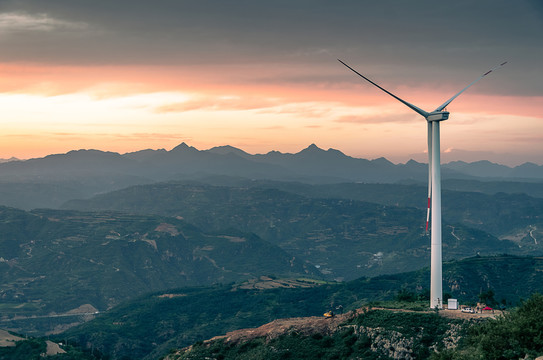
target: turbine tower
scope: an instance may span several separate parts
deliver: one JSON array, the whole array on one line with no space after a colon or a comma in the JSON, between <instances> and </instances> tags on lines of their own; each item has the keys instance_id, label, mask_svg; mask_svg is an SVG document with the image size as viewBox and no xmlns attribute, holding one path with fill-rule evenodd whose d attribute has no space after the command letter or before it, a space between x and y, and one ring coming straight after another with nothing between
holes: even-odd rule
<instances>
[{"instance_id":1,"label":"turbine tower","mask_svg":"<svg viewBox=\"0 0 543 360\"><path fill-rule=\"evenodd\" d=\"M505 62L486 72L467 86L438 107L433 112L428 112L398 97L358 72L344 62L338 59L339 62L364 79L381 90L393 97L424 117L427 121L428 135L428 157L429 161L428 204L426 224L426 231L428 231L428 221L431 220L431 275L430 298L430 308L437 308L441 309L443 305L442 286L442 237L441 214L441 177L440 154L440 122L449 119L449 113L446 108L454 99L484 77L507 63Z\"/></svg>"}]
</instances>

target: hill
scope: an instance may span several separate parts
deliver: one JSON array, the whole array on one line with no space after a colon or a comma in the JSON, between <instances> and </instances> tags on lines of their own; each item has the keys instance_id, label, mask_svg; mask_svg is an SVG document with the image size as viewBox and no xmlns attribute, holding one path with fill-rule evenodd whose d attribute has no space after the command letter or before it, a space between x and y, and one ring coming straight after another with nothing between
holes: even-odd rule
<instances>
[{"instance_id":1,"label":"hill","mask_svg":"<svg viewBox=\"0 0 543 360\"><path fill-rule=\"evenodd\" d=\"M202 359L354 359L462 359L509 360L542 358L543 342L540 336L543 326L543 296L535 294L518 308L495 318L490 317L485 320L468 315L469 320L448 319L455 311L442 311L438 313L368 309L331 319L315 318L299 318L278 320L255 329L240 330L196 344L179 351L172 351L165 360Z\"/></svg>"},{"instance_id":2,"label":"hill","mask_svg":"<svg viewBox=\"0 0 543 360\"><path fill-rule=\"evenodd\" d=\"M408 360L429 358L433 352L454 347L470 326L467 321L447 319L434 313L360 309L358 314L354 312L347 315L341 315L328 319L321 317L299 318L278 320L255 329L245 329L229 333L225 336L217 337L204 342L199 342L185 349L167 355L164 360L201 359L288 359L401 359Z\"/></svg>"},{"instance_id":3,"label":"hill","mask_svg":"<svg viewBox=\"0 0 543 360\"><path fill-rule=\"evenodd\" d=\"M0 243L0 296L2 300L2 326L25 333L52 331L52 327L64 322L73 325L84 320L85 315L92 315L98 311L104 311L126 300L148 292L177 287L236 282L271 274L290 277L317 274L313 266L307 266L284 251L252 234L245 234L238 231L206 233L182 220L157 216L129 215L110 212L97 213L49 210L42 209L29 212L8 208L0 208L0 231L4 239ZM69 311L87 304L86 310L74 311L69 318Z\"/></svg>"},{"instance_id":4,"label":"hill","mask_svg":"<svg viewBox=\"0 0 543 360\"><path fill-rule=\"evenodd\" d=\"M543 184L524 182L500 182L451 179L444 181L442 209L444 220L452 224L462 224L482 230L502 239L509 239L524 243L523 246L528 246L543 235L538 229L542 228L539 214L543 211ZM308 184L296 182L281 182L266 180L259 181L234 178L217 177L204 179L200 182L212 185L245 188L265 188L276 189L316 199L341 199L356 200L391 206L410 207L426 210L427 202L427 186L418 184L339 183L335 184ZM96 199L90 199L90 204Z\"/></svg>"},{"instance_id":5,"label":"hill","mask_svg":"<svg viewBox=\"0 0 543 360\"><path fill-rule=\"evenodd\" d=\"M429 262L429 239L424 230L425 188L413 185L361 184L324 185L314 186L297 183L264 183L247 186L217 186L194 183L161 183L137 186L79 201L72 201L66 204L67 208L90 210L113 210L138 213L150 213L180 217L202 228L217 230L232 227L254 233L299 258L315 264L328 279L349 280L359 277L406 271L420 268ZM508 253L538 254L543 250L537 240L543 228L539 215L543 210L543 200L520 195L445 192L443 196L443 239L445 260L477 255ZM384 205L355 200L361 198L373 201L379 198ZM417 196L422 209L408 207L407 203L417 203ZM344 198L324 198L327 194ZM281 189L265 187L274 185Z\"/></svg>"},{"instance_id":6,"label":"hill","mask_svg":"<svg viewBox=\"0 0 543 360\"><path fill-rule=\"evenodd\" d=\"M94 348L117 359L127 356L139 358L155 359L165 354L172 348L182 348L194 343L238 329L257 327L277 319L294 317L321 316L324 311L335 309L341 304L346 313L372 301L392 299L401 291L408 291L424 298L429 282L429 268L413 272L360 279L344 283L329 283L317 286L296 287L250 286L239 285L201 288L186 288L151 294L122 304L99 316L94 320L67 331L62 337ZM444 291L464 304L475 303L482 292L493 291L493 300L509 307L519 303L520 299L527 299L533 292L543 292L543 258L503 256L499 257L476 257L444 264ZM261 279L265 283L274 279ZM312 283L298 282L307 285Z\"/></svg>"}]
</instances>

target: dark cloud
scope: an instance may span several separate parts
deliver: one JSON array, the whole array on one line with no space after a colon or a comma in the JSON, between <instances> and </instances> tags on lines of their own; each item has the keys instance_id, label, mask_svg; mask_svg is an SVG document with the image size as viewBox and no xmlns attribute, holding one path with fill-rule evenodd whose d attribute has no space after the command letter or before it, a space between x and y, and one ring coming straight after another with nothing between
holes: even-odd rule
<instances>
[{"instance_id":1,"label":"dark cloud","mask_svg":"<svg viewBox=\"0 0 543 360\"><path fill-rule=\"evenodd\" d=\"M334 62L337 56L369 71L381 80L412 84L422 81L436 83L440 77L450 79L460 85L498 62L509 60L512 66L501 79L478 87L482 91L543 95L540 61L543 56L543 19L541 2L536 0L496 0L440 2L431 1L347 0L336 2L321 0L244 0L222 1L200 0L114 0L6 0L0 4L0 13L27 16L28 28L20 27L15 31L2 31L0 61L25 61L58 64L138 64L167 65L244 63L270 65L279 66L290 63L337 66ZM37 20L34 26L47 26L39 32L32 29L31 19Z\"/></svg>"}]
</instances>

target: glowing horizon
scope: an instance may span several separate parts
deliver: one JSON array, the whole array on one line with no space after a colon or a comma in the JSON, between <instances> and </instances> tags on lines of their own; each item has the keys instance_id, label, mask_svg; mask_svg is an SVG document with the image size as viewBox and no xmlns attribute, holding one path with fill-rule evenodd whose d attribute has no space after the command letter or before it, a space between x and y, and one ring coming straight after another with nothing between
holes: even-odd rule
<instances>
[{"instance_id":1,"label":"glowing horizon","mask_svg":"<svg viewBox=\"0 0 543 360\"><path fill-rule=\"evenodd\" d=\"M61 11L30 0L34 7L7 9L0 13L0 43L6 50L0 56L0 103L3 124L0 141L0 158L33 158L80 149L93 149L123 153L147 149L170 149L183 142L202 150L228 144L253 154L273 151L295 153L313 143L324 149L333 148L353 157L372 159L383 157L397 163L410 160L425 161L426 127L424 119L386 95L363 82L337 62L337 56L347 60L353 67L413 104L430 111L495 64L508 60L509 64L487 77L463 94L448 107L452 117L442 125L442 150L446 160L488 160L509 165L531 162L543 164L542 72L535 56L523 57L521 49L539 52L539 38L516 28L519 23L536 28L540 25L536 17L528 17L528 5L497 9L510 26L501 31L507 47L496 53L494 48L481 49L472 32L463 33L448 46L440 40L448 32L418 34L418 28L405 17L394 18L390 29L370 19L384 8L405 6L385 1L384 5L350 4L354 7L364 6L366 22L359 21L346 6L332 20L337 27L325 32L309 17L301 29L297 11L303 11L303 1L285 4L285 13L278 7L270 7L268 13L284 23L281 28L261 17L261 7L269 8L269 4L255 5L253 16L262 22L251 24L239 23L238 7L216 9L214 22L206 22L209 9L202 5L193 5L184 22L178 21L186 5L181 2L168 11L153 8L155 18L141 25L137 17L102 17L101 2L90 5L94 12L74 4ZM450 57L423 58L416 49L397 38L398 30L418 35L415 44L440 49ZM346 36L344 30L353 25L364 34L371 26L383 29L378 40L365 35ZM444 21L452 26L460 19L473 20L449 7ZM330 15L328 5L314 5L313 17L327 19ZM489 19L487 24L471 23L483 29L502 29L503 24ZM148 11L144 2L136 11ZM406 5L403 11L417 11Z\"/></svg>"}]
</instances>

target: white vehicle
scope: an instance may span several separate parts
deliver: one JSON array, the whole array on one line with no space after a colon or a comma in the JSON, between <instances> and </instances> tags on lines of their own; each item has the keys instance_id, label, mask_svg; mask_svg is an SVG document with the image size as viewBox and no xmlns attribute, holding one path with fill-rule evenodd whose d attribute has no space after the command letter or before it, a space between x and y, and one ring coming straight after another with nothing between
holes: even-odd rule
<instances>
[{"instance_id":1,"label":"white vehicle","mask_svg":"<svg viewBox=\"0 0 543 360\"><path fill-rule=\"evenodd\" d=\"M461 311L465 313L475 313L475 311L470 307L466 307L461 310Z\"/></svg>"}]
</instances>

